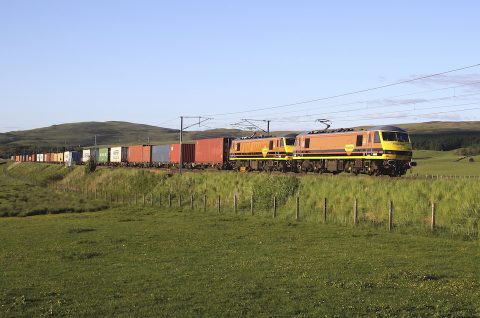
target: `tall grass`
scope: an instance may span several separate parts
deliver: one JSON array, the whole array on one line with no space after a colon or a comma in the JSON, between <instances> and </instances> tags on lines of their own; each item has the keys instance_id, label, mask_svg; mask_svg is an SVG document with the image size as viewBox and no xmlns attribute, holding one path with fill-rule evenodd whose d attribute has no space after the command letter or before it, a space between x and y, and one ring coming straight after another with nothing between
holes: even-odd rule
<instances>
[{"instance_id":1,"label":"tall grass","mask_svg":"<svg viewBox=\"0 0 480 318\"><path fill-rule=\"evenodd\" d=\"M177 203L178 196L183 196L186 205L192 195L198 204L206 194L209 207L214 208L216 199L220 195L224 213L233 210L233 195L237 197L239 213L247 213L250 209L250 198L253 196L256 215L271 215L273 196L277 196L278 218L293 219L295 215L295 202L297 195L300 199L300 215L302 220L312 222L323 222L323 200L327 197L327 221L346 225L353 224L353 203L357 197L360 223L378 226L385 226L388 219L388 206L390 199L394 205L394 223L397 230L414 230L423 231L428 229L431 215L431 201L436 203L436 216L439 233L443 231L463 236L469 239L478 238L480 214L480 203L478 196L480 189L480 181L472 179L438 180L387 178L360 176L309 175L305 176L259 173L216 172L172 174L164 171L142 169L100 169L90 174L85 174L84 169L77 167L66 172L57 166L37 165L45 168L35 168L23 165L9 168L9 173L15 173L21 176L39 173L40 183L52 178L47 175L65 175L58 183L62 187L103 191L132 202L134 197L140 198L145 194L148 200L152 197L165 203L169 193Z\"/></svg>"}]
</instances>

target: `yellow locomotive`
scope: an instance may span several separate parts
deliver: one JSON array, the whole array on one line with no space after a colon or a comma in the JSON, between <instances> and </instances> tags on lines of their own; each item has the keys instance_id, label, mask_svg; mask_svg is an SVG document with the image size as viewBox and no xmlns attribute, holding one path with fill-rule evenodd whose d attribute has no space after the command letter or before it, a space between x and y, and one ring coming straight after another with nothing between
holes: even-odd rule
<instances>
[{"instance_id":1,"label":"yellow locomotive","mask_svg":"<svg viewBox=\"0 0 480 318\"><path fill-rule=\"evenodd\" d=\"M281 171L331 173L350 172L356 174L382 175L399 176L404 175L408 169L416 165L412 160L412 147L408 133L403 129L393 126L380 126L365 130L355 131L351 129L343 129L319 131L315 131L294 135L293 134L280 137L241 138L233 140L230 148L229 159L232 167L239 170Z\"/></svg>"}]
</instances>

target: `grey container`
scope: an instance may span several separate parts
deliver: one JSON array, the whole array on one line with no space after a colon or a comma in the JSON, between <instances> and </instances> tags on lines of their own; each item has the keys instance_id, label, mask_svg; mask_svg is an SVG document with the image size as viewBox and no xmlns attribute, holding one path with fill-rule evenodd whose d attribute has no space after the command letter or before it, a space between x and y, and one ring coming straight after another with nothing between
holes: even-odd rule
<instances>
[{"instance_id":1,"label":"grey container","mask_svg":"<svg viewBox=\"0 0 480 318\"><path fill-rule=\"evenodd\" d=\"M152 162L157 163L169 163L170 161L170 145L158 145L156 146L152 146Z\"/></svg>"}]
</instances>

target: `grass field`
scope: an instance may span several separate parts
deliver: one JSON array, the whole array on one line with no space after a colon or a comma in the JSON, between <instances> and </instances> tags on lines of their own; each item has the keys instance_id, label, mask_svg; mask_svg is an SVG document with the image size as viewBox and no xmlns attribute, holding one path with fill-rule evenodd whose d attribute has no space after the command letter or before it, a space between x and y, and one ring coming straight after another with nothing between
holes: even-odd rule
<instances>
[{"instance_id":1,"label":"grass field","mask_svg":"<svg viewBox=\"0 0 480 318\"><path fill-rule=\"evenodd\" d=\"M109 206L105 203L98 200L87 200L75 194L56 190L45 186L49 183L60 180L67 175L69 171L62 166L54 165L45 165L41 166L27 165L23 165L15 170L15 164L9 168L5 165L0 166L0 203L0 216L27 216L41 214L48 214L72 212L99 211Z\"/></svg>"},{"instance_id":2,"label":"grass field","mask_svg":"<svg viewBox=\"0 0 480 318\"><path fill-rule=\"evenodd\" d=\"M415 150L414 153L414 159L418 164L418 166L413 168L407 175L429 175L452 176L480 176L480 156L475 156L462 159L463 156L456 155L454 151L443 151ZM474 162L469 162L469 158L473 158Z\"/></svg>"},{"instance_id":3,"label":"grass field","mask_svg":"<svg viewBox=\"0 0 480 318\"><path fill-rule=\"evenodd\" d=\"M381 230L361 227L355 228L243 216L206 214L198 211L184 212L154 208L121 208L95 213L69 214L0 219L0 233L2 245L0 252L0 312L7 316L143 316L186 317L193 316L308 317L331 316L367 316L472 317L480 314L480 291L478 266L480 259L478 243L430 237L387 233Z\"/></svg>"},{"instance_id":4,"label":"grass field","mask_svg":"<svg viewBox=\"0 0 480 318\"><path fill-rule=\"evenodd\" d=\"M285 220L293 220L295 215L296 196L300 198L301 216L303 221L316 223L323 222L323 200L327 198L328 222L344 225L351 225L353 221L353 203L357 197L359 217L361 223L385 227L388 219L388 206L391 199L394 204L394 222L397 230L419 233L429 231L431 210L430 205L432 201L436 203L437 234L450 234L468 239L477 239L479 233L480 203L477 196L480 191L480 183L478 179L433 180L428 179L384 178L345 176L328 176L310 175L304 176L258 173L214 172L198 173L170 174L164 171L135 169L99 169L95 173L86 175L81 166L63 173L64 167L27 163L8 166L7 172L11 177L32 179L32 174L38 177L32 181L42 185L49 180L61 188L72 188L84 193L87 189L91 193L97 191L101 197L112 197L121 201L121 205L141 203L145 195L146 205L150 205L153 197L155 206L166 205L168 196L172 197L172 204L176 207L181 196L183 206L189 206L191 195L198 207L206 194L208 208L215 211L218 195L221 199L222 210L233 211L233 199L235 194L239 211L249 212L250 208L250 200L253 195L256 215L271 215L273 198L277 196L278 210L278 218ZM52 181L52 176L64 173L61 180ZM88 201L85 197L79 199Z\"/></svg>"},{"instance_id":5,"label":"grass field","mask_svg":"<svg viewBox=\"0 0 480 318\"><path fill-rule=\"evenodd\" d=\"M138 169L100 169L86 176L82 167L67 169L61 166L22 163L0 166L0 210L6 215L27 215L43 206L45 215L0 218L0 316L85 316L268 317L370 316L379 317L471 317L480 316L480 248L478 238L479 207L478 198L480 181L475 179L437 180L283 175L226 173L186 173L181 175ZM428 230L430 199L438 202L438 231L432 234ZM386 230L386 208L389 197L395 200L395 228L391 233ZM91 199L93 189L129 200L111 203ZM352 206L354 196L359 200L360 225L352 226ZM271 202L273 194L279 197L278 217L272 219ZM293 218L296 195L302 199L300 221ZM322 220L323 197L329 197L327 225ZM238 196L238 214L233 214L232 193ZM60 189L90 189L90 196ZM250 216L249 197L255 196L255 214ZM217 194L222 196L222 208L219 215L215 205ZM168 193L174 194L172 208L166 207ZM203 211L202 196L208 196L208 211ZM191 193L195 198L193 210L188 206ZM178 194L183 195L183 206L178 208ZM102 211L86 212L90 206ZM79 213L51 214L60 212L85 212ZM146 193L146 205L141 201ZM139 201L134 205L133 195Z\"/></svg>"}]
</instances>

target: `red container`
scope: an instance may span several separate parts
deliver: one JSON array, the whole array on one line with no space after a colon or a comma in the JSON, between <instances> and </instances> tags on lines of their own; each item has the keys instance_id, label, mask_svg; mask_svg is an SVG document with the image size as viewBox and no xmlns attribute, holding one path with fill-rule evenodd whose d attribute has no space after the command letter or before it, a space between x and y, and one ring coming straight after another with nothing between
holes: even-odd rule
<instances>
[{"instance_id":1,"label":"red container","mask_svg":"<svg viewBox=\"0 0 480 318\"><path fill-rule=\"evenodd\" d=\"M231 139L229 138L212 138L210 139L204 139L196 141L195 154L195 163L200 164L223 164L228 160L228 156Z\"/></svg>"},{"instance_id":2,"label":"red container","mask_svg":"<svg viewBox=\"0 0 480 318\"><path fill-rule=\"evenodd\" d=\"M45 162L52 162L53 158L52 157L52 153L46 153L45 156Z\"/></svg>"},{"instance_id":3,"label":"red container","mask_svg":"<svg viewBox=\"0 0 480 318\"><path fill-rule=\"evenodd\" d=\"M183 164L186 164L195 162L195 144L182 144L182 158ZM171 144L170 147L170 162L175 163L179 163L180 161L180 144Z\"/></svg>"},{"instance_id":4,"label":"red container","mask_svg":"<svg viewBox=\"0 0 480 318\"><path fill-rule=\"evenodd\" d=\"M31 160L32 162L36 162L36 156L37 158L36 154L32 154L34 155L31 155Z\"/></svg>"},{"instance_id":5,"label":"red container","mask_svg":"<svg viewBox=\"0 0 480 318\"><path fill-rule=\"evenodd\" d=\"M132 146L128 146L128 163L151 163L151 145L136 145Z\"/></svg>"}]
</instances>

